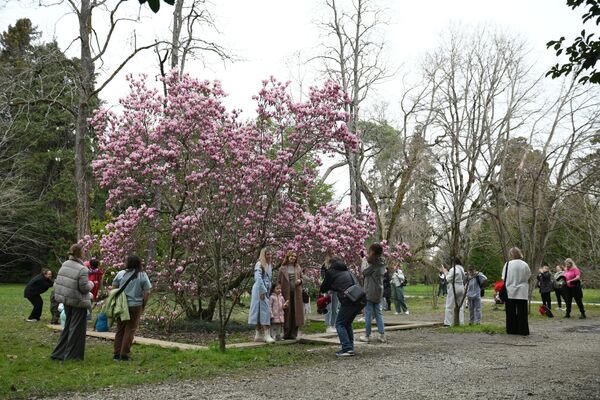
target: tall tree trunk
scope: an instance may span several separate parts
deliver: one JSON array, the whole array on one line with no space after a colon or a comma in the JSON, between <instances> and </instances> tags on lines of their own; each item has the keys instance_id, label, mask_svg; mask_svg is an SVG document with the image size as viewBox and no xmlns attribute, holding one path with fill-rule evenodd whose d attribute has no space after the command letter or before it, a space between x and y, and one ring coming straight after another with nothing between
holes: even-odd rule
<instances>
[{"instance_id":1,"label":"tall tree trunk","mask_svg":"<svg viewBox=\"0 0 600 400\"><path fill-rule=\"evenodd\" d=\"M170 65L172 69L180 67L180 62L179 58L180 50L180 43L181 31L183 23L183 17L182 13L183 7L185 0L177 0L174 7L173 16L173 28L171 46L171 61Z\"/></svg>"},{"instance_id":2,"label":"tall tree trunk","mask_svg":"<svg viewBox=\"0 0 600 400\"><path fill-rule=\"evenodd\" d=\"M81 3L79 17L79 31L81 44L80 67L80 90L77 108L77 114L75 138L75 171L77 206L77 235L79 239L86 235L90 234L90 205L89 178L87 173L86 150L89 129L88 120L91 116L91 108L90 104L94 83L94 65L92 59L90 41L92 29L91 21L92 11L90 0L82 0Z\"/></svg>"}]
</instances>

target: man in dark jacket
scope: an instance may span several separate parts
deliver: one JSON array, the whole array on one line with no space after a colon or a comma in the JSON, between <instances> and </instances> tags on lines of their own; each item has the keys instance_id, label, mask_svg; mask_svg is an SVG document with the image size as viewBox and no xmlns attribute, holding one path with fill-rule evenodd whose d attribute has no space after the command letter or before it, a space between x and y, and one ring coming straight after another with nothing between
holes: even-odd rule
<instances>
[{"instance_id":1,"label":"man in dark jacket","mask_svg":"<svg viewBox=\"0 0 600 400\"><path fill-rule=\"evenodd\" d=\"M32 322L36 322L40 320L43 308L43 301L41 295L47 291L53 285L52 276L52 271L45 268L43 268L40 274L37 275L29 281L24 290L24 297L28 299L33 306L33 309L28 318L27 321Z\"/></svg>"},{"instance_id":2,"label":"man in dark jacket","mask_svg":"<svg viewBox=\"0 0 600 400\"><path fill-rule=\"evenodd\" d=\"M336 330L342 347L341 351L336 352L336 356L341 357L355 356L354 347L354 337L352 325L353 321L364 307L364 301L352 302L344 296L344 291L355 284L356 279L342 260L334 257L332 260L331 266L326 272L319 292L324 293L330 290L334 292L338 297L340 305L336 321Z\"/></svg>"}]
</instances>

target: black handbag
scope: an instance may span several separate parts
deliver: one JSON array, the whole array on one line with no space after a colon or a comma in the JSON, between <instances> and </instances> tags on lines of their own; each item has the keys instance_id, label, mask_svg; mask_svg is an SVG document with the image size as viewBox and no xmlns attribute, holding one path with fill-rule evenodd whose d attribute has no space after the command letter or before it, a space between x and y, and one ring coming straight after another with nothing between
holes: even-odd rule
<instances>
[{"instance_id":1,"label":"black handbag","mask_svg":"<svg viewBox=\"0 0 600 400\"><path fill-rule=\"evenodd\" d=\"M348 272L351 276L353 283L354 284L347 288L343 293L345 299L347 299L353 303L358 303L363 302L366 297L366 294L364 290L357 281L353 274L349 270Z\"/></svg>"},{"instance_id":2,"label":"black handbag","mask_svg":"<svg viewBox=\"0 0 600 400\"><path fill-rule=\"evenodd\" d=\"M508 299L508 295L506 286L506 282L508 270L509 262L507 262L505 268L504 280L504 284L501 289L498 296L499 296L500 300L505 304Z\"/></svg>"}]
</instances>

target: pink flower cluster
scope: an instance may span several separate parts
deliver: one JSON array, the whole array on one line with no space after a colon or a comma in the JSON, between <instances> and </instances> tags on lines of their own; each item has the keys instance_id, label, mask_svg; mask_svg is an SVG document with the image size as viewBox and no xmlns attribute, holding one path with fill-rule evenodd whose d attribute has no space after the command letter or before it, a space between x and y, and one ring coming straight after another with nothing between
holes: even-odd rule
<instances>
[{"instance_id":1,"label":"pink flower cluster","mask_svg":"<svg viewBox=\"0 0 600 400\"><path fill-rule=\"evenodd\" d=\"M318 155L357 145L359 140L346 127L347 116L343 109L348 97L331 81L319 88L312 88L307 102L293 102L287 91L287 85L272 79L265 81L257 98L259 116L253 121L241 121L237 112L227 110L223 103L225 95L218 82L201 81L174 72L165 78L168 95L164 96L144 85L145 77L139 79L129 78L131 93L120 102L124 110L119 114L100 109L91 121L98 138L98 154L92 165L94 173L102 187L108 189L107 207L115 217L99 242L105 264L121 267L127 254L133 252L143 255L151 241L156 243L156 265L152 275L158 284L173 290L186 307L193 307L187 300L214 295L220 283L230 281L251 270L261 247L269 243L283 249L294 248L312 260L321 259L327 249L346 257L356 257L373 227L372 217L367 213L359 218L328 205L313 215L305 210L305 200L317 181L314 171L304 166L307 160L318 163Z\"/></svg>"},{"instance_id":2,"label":"pink flower cluster","mask_svg":"<svg viewBox=\"0 0 600 400\"><path fill-rule=\"evenodd\" d=\"M401 263L412 256L410 249L410 245L406 243L398 243L394 245L391 249L385 240L382 244L384 248L384 257L390 261L388 262L395 263Z\"/></svg>"}]
</instances>

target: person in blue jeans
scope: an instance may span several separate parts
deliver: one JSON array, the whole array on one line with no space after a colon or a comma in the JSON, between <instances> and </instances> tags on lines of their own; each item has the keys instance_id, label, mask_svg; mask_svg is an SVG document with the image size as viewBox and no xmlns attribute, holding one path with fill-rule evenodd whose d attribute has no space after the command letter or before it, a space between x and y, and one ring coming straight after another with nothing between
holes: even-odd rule
<instances>
[{"instance_id":1,"label":"person in blue jeans","mask_svg":"<svg viewBox=\"0 0 600 400\"><path fill-rule=\"evenodd\" d=\"M344 291L355 284L356 279L342 260L333 256L331 262L331 266L327 270L320 288L320 293L325 293L331 290L339 300L340 304L336 320L336 329L342 349L335 353L337 357L350 357L355 355L354 348L354 337L352 323L356 317L364 307L364 299L357 302L352 302L344 296Z\"/></svg>"},{"instance_id":2,"label":"person in blue jeans","mask_svg":"<svg viewBox=\"0 0 600 400\"><path fill-rule=\"evenodd\" d=\"M363 270L364 282L364 289L366 294L365 321L365 330L366 335L360 337L360 341L365 342L373 342L374 340L371 336L371 329L372 317L374 314L379 335L377 338L378 341L383 343L386 341L385 337L384 324L381 305L381 301L383 294L383 278L386 270L386 266L383 257L383 249L382 245L378 243L374 243L369 248L367 258L363 261L369 265Z\"/></svg>"}]
</instances>

